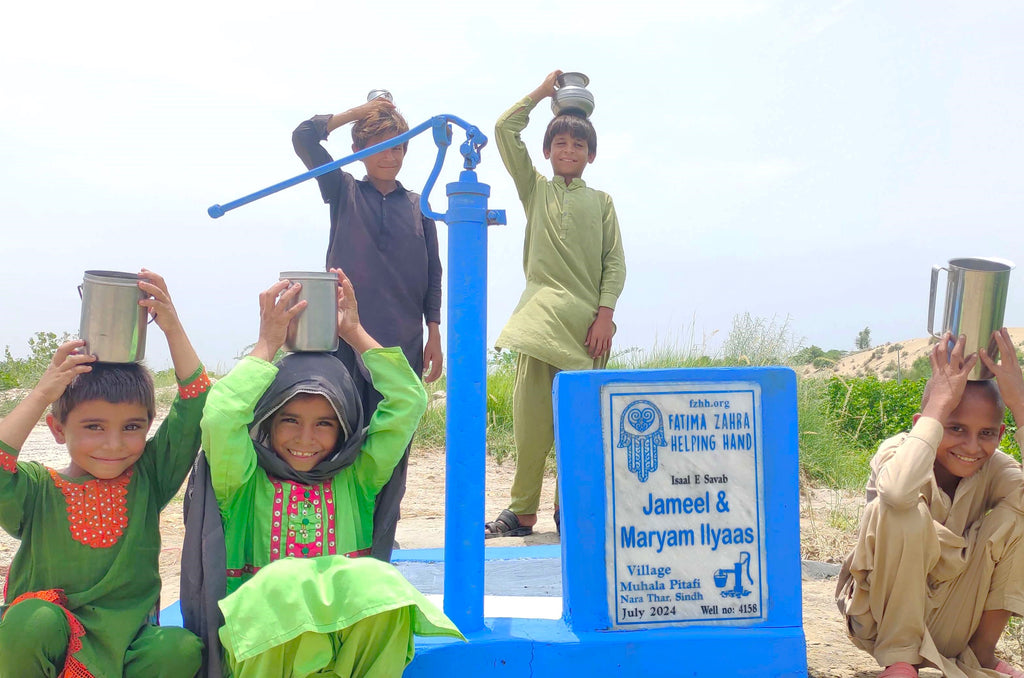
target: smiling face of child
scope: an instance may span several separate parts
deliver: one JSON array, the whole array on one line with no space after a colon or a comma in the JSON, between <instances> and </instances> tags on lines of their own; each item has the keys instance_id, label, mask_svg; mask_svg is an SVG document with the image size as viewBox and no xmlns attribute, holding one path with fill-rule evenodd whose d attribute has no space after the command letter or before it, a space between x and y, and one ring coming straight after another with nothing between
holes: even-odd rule
<instances>
[{"instance_id":1,"label":"smiling face of child","mask_svg":"<svg viewBox=\"0 0 1024 678\"><path fill-rule=\"evenodd\" d=\"M395 181L403 165L406 148L404 144L398 144L362 159L368 176L372 179L382 182L391 182ZM396 135L383 134L370 138L364 148L385 142ZM353 151L362 150L353 145Z\"/></svg>"},{"instance_id":2,"label":"smiling face of child","mask_svg":"<svg viewBox=\"0 0 1024 678\"><path fill-rule=\"evenodd\" d=\"M976 473L995 452L1005 429L1003 422L1004 411L987 388L969 383L958 405L949 416L944 426L944 434L936 452L935 471L937 483L946 491L954 490L960 479L970 477Z\"/></svg>"},{"instance_id":3,"label":"smiling face of child","mask_svg":"<svg viewBox=\"0 0 1024 678\"><path fill-rule=\"evenodd\" d=\"M64 422L59 422L52 414L47 417L47 422L57 442L66 445L71 460L64 473L70 477L89 475L99 479L113 479L121 475L142 456L151 422L147 407L140 403L112 403L102 400L87 400L76 405L68 413Z\"/></svg>"},{"instance_id":4,"label":"smiling face of child","mask_svg":"<svg viewBox=\"0 0 1024 678\"><path fill-rule=\"evenodd\" d=\"M594 161L596 154L590 152L588 143L586 139L574 137L568 132L563 132L552 136L550 148L544 151L545 158L551 161L553 173L569 182L573 179L581 177L586 165Z\"/></svg>"},{"instance_id":5,"label":"smiling face of child","mask_svg":"<svg viewBox=\"0 0 1024 678\"><path fill-rule=\"evenodd\" d=\"M292 468L298 471L310 471L321 461L335 451L339 439L340 425L334 409L324 396L312 394L301 394L292 398L279 408L271 419L271 445L274 452Z\"/></svg>"}]
</instances>

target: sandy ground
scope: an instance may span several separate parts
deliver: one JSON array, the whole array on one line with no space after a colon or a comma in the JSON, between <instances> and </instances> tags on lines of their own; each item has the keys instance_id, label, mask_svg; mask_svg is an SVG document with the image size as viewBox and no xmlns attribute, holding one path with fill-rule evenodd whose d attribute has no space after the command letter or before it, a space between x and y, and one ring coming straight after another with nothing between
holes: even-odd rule
<instances>
[{"instance_id":1,"label":"sandy ground","mask_svg":"<svg viewBox=\"0 0 1024 678\"><path fill-rule=\"evenodd\" d=\"M834 579L803 581L802 595L804 624L810 677L870 678L880 670L871 658L848 642L833 600ZM801 492L801 530L803 558L828 563L839 563L852 544L853 534L863 503L860 494L804 487ZM444 451L415 449L411 458L408 489L396 538L403 548L443 547ZM162 600L165 604L177 598L181 540L183 535L181 493L165 510L162 520L163 547L161 555L161 571L164 581ZM532 536L488 541L488 545L504 546L558 543L551 512L554 483L552 478L544 488L538 526ZM514 469L510 462L500 466L488 458L486 502L487 517L493 517L506 505ZM62 447L55 444L44 425L36 426L20 457L63 469L67 456ZM0 530L0 585L19 543ZM1012 661L1020 662L1023 633L1011 633L1004 635L1003 655ZM939 673L923 671L922 676L935 677Z\"/></svg>"}]
</instances>

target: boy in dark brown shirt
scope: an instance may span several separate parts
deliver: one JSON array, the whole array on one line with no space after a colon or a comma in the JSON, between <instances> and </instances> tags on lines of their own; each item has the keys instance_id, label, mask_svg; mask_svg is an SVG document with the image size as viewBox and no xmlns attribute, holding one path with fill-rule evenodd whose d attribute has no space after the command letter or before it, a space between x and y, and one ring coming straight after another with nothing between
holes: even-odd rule
<instances>
[{"instance_id":1,"label":"boy in dark brown shirt","mask_svg":"<svg viewBox=\"0 0 1024 678\"><path fill-rule=\"evenodd\" d=\"M367 174L362 181L339 169L317 177L323 200L330 206L331 230L325 268L342 268L351 280L361 302L360 317L368 332L388 346L399 346L417 375L430 368L424 380L429 383L440 377L443 362L439 330L442 276L435 222L420 213L418 194L406 190L397 179L408 146L405 142L362 159ZM332 162L332 157L321 144L332 131L352 121L353 152L372 146L409 131L408 124L387 98L378 98L335 115L318 115L300 124L293 133L293 148L308 169ZM405 489L408 458L408 448L390 481L380 493L375 511L372 556L390 561L401 502ZM337 354L353 374L366 415L370 416L381 399L351 348L342 343ZM428 328L427 342L423 343L423 322Z\"/></svg>"}]
</instances>

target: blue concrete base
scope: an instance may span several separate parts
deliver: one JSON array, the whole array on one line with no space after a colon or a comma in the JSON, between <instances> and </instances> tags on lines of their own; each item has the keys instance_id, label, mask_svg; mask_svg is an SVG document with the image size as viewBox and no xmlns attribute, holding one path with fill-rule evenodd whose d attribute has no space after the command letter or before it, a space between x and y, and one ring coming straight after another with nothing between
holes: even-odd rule
<instances>
[{"instance_id":1,"label":"blue concrete base","mask_svg":"<svg viewBox=\"0 0 1024 678\"><path fill-rule=\"evenodd\" d=\"M570 676L668 678L737 676L754 678L807 676L804 636L802 627L744 629L698 628L628 632L573 634L563 621L496 618L487 618L485 630L468 636L468 644L449 639L417 638L415 658L404 674L404 678L433 678L452 675L479 676L500 676L504 678L563 678ZM736 648L743 648L743 657L736 656Z\"/></svg>"},{"instance_id":2,"label":"blue concrete base","mask_svg":"<svg viewBox=\"0 0 1024 678\"><path fill-rule=\"evenodd\" d=\"M752 678L806 676L806 654L803 627L700 628L574 633L563 620L496 617L484 619L485 629L467 636L468 643L445 638L416 637L415 658L404 674L404 678L435 678L454 675L509 678L563 678L576 675L592 677L655 678L739 676ZM552 578L559 576L559 545L486 548L486 565L491 576L489 595L510 596L551 596ZM441 594L443 555L442 549L395 550L395 565L425 594ZM166 626L181 626L181 613L177 602L161 611L161 623Z\"/></svg>"}]
</instances>

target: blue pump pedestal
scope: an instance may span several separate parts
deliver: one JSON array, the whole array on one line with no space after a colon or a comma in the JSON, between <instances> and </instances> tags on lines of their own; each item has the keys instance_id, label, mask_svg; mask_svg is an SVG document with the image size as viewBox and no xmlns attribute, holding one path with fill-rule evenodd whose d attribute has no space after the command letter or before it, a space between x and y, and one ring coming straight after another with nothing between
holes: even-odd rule
<instances>
[{"instance_id":1,"label":"blue pump pedestal","mask_svg":"<svg viewBox=\"0 0 1024 678\"><path fill-rule=\"evenodd\" d=\"M801 607L798 512L796 386L793 372L782 367L629 371L562 372L555 380L554 395L562 527L561 561L562 619L485 618L483 628L467 633L468 644L442 639L418 639L415 658L404 676L419 677L449 675L531 677L578 675L613 676L805 676L807 670ZM649 534L675 532L678 556L667 556L672 539L651 543L641 561L669 558L667 566L633 565L634 582L617 580L631 575L613 562L641 549L637 526L618 523L647 518L645 508L679 506L679 516L650 516ZM624 457L653 448L644 482L634 479ZM703 464L729 471L707 474L712 485L692 485L693 474L677 470ZM674 600L668 582L679 583L679 598L703 597L688 613L680 603L649 603L649 598ZM679 620L641 620L634 631L628 612L673 613ZM680 502L655 503L655 481L662 490L676 487ZM636 496L640 511L621 519L622 505ZM666 568L665 591L653 590ZM717 528L722 521L739 527ZM623 486L613 491L610 480Z\"/></svg>"}]
</instances>

